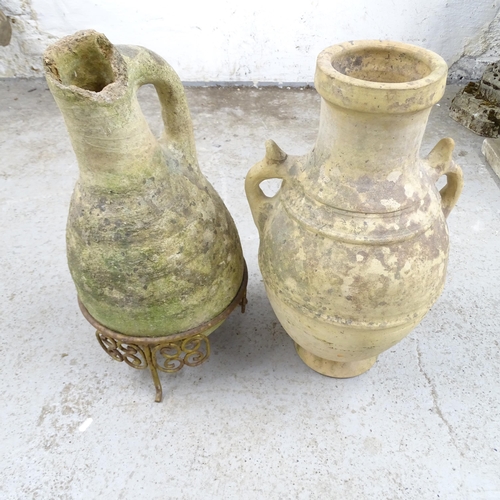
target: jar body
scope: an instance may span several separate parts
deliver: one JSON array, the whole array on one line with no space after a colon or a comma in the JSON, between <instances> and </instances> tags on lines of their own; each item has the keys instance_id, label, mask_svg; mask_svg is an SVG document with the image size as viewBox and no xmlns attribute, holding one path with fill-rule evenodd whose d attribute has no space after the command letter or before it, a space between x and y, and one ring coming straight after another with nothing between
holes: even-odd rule
<instances>
[{"instance_id":1,"label":"jar body","mask_svg":"<svg viewBox=\"0 0 500 500\"><path fill-rule=\"evenodd\" d=\"M263 233L259 253L259 263L268 296L276 315L287 332L299 346L319 358L346 363L356 362L375 357L398 342L418 324L441 293L444 285L448 258L448 233L437 189L429 181L428 208L427 216L415 234L396 235L389 227L382 242L380 224L394 224L381 216L379 222L378 239L362 241L351 234L337 234L324 224L314 224L293 206L297 193L291 193L294 185L283 187ZM356 224L366 226L373 223L374 218L358 213L337 215L344 218L347 226L352 225L352 218L356 218Z\"/></svg>"}]
</instances>

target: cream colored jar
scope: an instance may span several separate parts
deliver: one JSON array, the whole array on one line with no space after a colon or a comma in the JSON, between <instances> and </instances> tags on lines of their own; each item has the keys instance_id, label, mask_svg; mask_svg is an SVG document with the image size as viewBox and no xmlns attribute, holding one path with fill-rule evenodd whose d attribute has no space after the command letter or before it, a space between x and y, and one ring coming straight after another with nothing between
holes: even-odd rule
<instances>
[{"instance_id":1,"label":"cream colored jar","mask_svg":"<svg viewBox=\"0 0 500 500\"><path fill-rule=\"evenodd\" d=\"M452 161L453 140L442 139L426 158L420 158L419 150L431 108L443 96L448 68L442 57L422 48L390 41L355 41L329 47L318 56L315 80L316 89L322 97L319 132L315 146L309 154L298 157L287 156L274 142L268 140L265 158L250 169L246 179L246 193L260 236L259 262L269 300L283 327L292 338L303 361L319 373L340 378L359 375L372 367L379 354L397 343L419 323L442 292L445 280L449 244L446 218L459 197L463 184L461 169ZM258 185L269 177L284 179L279 192L273 197L266 197ZM447 185L439 192L434 184L441 175L447 175Z\"/></svg>"}]
</instances>

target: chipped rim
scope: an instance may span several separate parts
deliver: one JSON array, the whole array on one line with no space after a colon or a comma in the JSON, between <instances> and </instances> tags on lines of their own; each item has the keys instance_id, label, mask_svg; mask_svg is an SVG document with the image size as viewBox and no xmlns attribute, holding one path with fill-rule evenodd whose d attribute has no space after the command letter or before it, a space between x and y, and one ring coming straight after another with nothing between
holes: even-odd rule
<instances>
[{"instance_id":1,"label":"chipped rim","mask_svg":"<svg viewBox=\"0 0 500 500\"><path fill-rule=\"evenodd\" d=\"M88 99L107 102L112 101L124 95L127 89L127 68L122 56L116 48L104 34L91 29L87 30L82 30L70 35L63 37L47 47L43 55L43 65L46 78L49 84L62 91L69 91L73 94ZM109 62L113 71L114 76L114 80L107 85L100 91L95 91L87 89L71 84L67 85L63 83L53 69L57 71L59 55L90 39L95 41L99 40L108 46L110 50Z\"/></svg>"},{"instance_id":2,"label":"chipped rim","mask_svg":"<svg viewBox=\"0 0 500 500\"><path fill-rule=\"evenodd\" d=\"M357 40L331 46L325 49L318 55L315 76L315 85L318 92L324 99L333 104L341 107L364 112L381 113L406 113L418 111L429 108L440 100L445 89L448 68L446 63L442 57L432 51L413 45L399 42L382 40ZM429 67L430 73L423 78L407 82L395 83L379 82L359 79L344 74L334 68L333 62L341 56L359 54L364 50L373 50L376 49L396 53L405 53L420 61Z\"/></svg>"}]
</instances>

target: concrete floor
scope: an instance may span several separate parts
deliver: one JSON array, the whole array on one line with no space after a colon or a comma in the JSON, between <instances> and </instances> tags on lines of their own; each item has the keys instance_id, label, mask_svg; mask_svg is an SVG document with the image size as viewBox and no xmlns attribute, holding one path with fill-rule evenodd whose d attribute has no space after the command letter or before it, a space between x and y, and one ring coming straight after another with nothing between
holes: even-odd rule
<instances>
[{"instance_id":1,"label":"concrete floor","mask_svg":"<svg viewBox=\"0 0 500 500\"><path fill-rule=\"evenodd\" d=\"M500 289L500 185L480 152L482 139L449 119L446 111L455 86L433 111L421 151L425 154L442 136L456 139L456 158L464 169L467 187L449 220L451 247L448 279L444 293L418 328L399 344L380 356L376 365L362 377L346 380L328 379L304 366L268 304L257 263L258 238L244 194L244 177L248 169L263 156L265 139L272 138L289 154L303 154L312 147L317 132L319 101L314 90L188 88L201 168L227 204L238 226L249 269L249 304L245 315L236 312L211 336L213 355L207 364L162 377L165 400L156 404L148 372L136 371L109 358L97 344L93 329L80 314L65 258L65 225L69 200L78 172L62 118L43 80L0 81L1 360L0 499L279 499L500 499ZM159 106L151 89L142 89L140 98L154 130L160 129Z\"/></svg>"}]
</instances>

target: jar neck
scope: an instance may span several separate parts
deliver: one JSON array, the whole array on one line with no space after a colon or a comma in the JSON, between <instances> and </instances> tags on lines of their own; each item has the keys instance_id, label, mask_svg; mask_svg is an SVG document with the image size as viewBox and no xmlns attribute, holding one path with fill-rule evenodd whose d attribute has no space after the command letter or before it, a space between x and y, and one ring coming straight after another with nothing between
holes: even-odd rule
<instances>
[{"instance_id":1,"label":"jar neck","mask_svg":"<svg viewBox=\"0 0 500 500\"><path fill-rule=\"evenodd\" d=\"M335 106L322 99L320 117L320 126L315 148L316 160L328 160L329 168L340 167L344 170L343 174L347 176L353 175L357 176L365 174L385 176L396 170L411 168L417 160L430 109L407 114L387 114L365 113L346 109Z\"/></svg>"},{"instance_id":2,"label":"jar neck","mask_svg":"<svg viewBox=\"0 0 500 500\"><path fill-rule=\"evenodd\" d=\"M398 211L418 201L424 193L420 168L419 151L427 120L430 112L430 108L407 114L369 113L351 110L335 106L322 98L319 131L315 147L304 167L301 176L304 189L313 197L324 204L348 211L371 213L380 213Z\"/></svg>"},{"instance_id":3,"label":"jar neck","mask_svg":"<svg viewBox=\"0 0 500 500\"><path fill-rule=\"evenodd\" d=\"M152 133L143 115L136 97L133 93L129 92L112 102L105 102L73 96L65 88L63 92L53 89L53 94L64 118L78 163L80 172L80 184L90 189L114 192L121 192L136 188L148 177L155 176L161 163L160 159L162 154L160 145Z\"/></svg>"}]
</instances>

